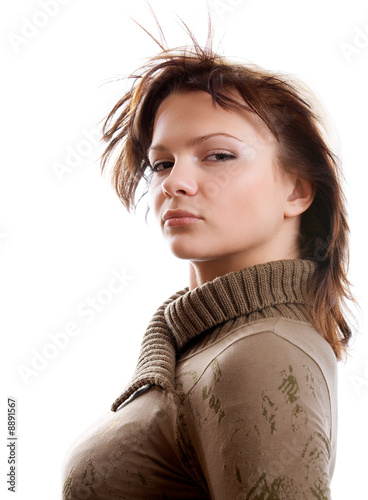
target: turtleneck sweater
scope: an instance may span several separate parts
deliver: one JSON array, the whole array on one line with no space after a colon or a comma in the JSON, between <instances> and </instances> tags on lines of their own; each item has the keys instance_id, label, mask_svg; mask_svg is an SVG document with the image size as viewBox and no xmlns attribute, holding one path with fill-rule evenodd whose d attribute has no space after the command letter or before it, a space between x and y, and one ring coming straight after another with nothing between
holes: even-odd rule
<instances>
[{"instance_id":1,"label":"turtleneck sweater","mask_svg":"<svg viewBox=\"0 0 368 500\"><path fill-rule=\"evenodd\" d=\"M316 263L306 260L279 260L231 272L190 290L186 287L171 295L154 313L144 334L136 370L130 382L109 411L87 429L72 445L63 465L63 500L74 500L84 498L146 500L209 500L272 498L300 500L310 499L331 500L330 484L335 464L337 408L336 358L331 347L313 325L311 318L313 280Z\"/></svg>"},{"instance_id":2,"label":"turtleneck sweater","mask_svg":"<svg viewBox=\"0 0 368 500\"><path fill-rule=\"evenodd\" d=\"M310 318L307 296L311 286L316 263L306 260L281 260L258 265L223 275L190 291L188 286L175 293L161 305L153 316L144 335L136 371L130 384L120 397L114 402L111 408L113 412L136 391L147 384L157 385L174 392L175 360L186 344L210 329L241 316L243 322L250 322L260 318L283 316L287 318L306 321Z\"/></svg>"}]
</instances>

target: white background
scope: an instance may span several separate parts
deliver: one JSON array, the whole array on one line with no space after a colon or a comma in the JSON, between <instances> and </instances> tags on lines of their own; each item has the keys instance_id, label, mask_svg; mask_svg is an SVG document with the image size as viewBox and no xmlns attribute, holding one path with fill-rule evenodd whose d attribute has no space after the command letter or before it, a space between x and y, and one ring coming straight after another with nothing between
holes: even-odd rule
<instances>
[{"instance_id":1,"label":"white background","mask_svg":"<svg viewBox=\"0 0 368 500\"><path fill-rule=\"evenodd\" d=\"M107 79L129 74L161 49L128 16L132 16L158 37L156 26L145 2L140 0L131 5L121 0L79 0L49 1L48 16L40 0L1 3L1 140L2 158L0 187L1 347L2 386L0 411L1 449L0 496L6 492L7 452L7 396L16 397L18 409L18 499L48 500L61 498L60 470L68 448L81 432L104 413L126 385L134 369L143 333L153 313L168 296L188 285L188 263L172 257L151 217L144 223L145 197L136 216L128 215L111 188L108 175L101 176L98 159L102 151L93 132L127 87L124 81L106 84ZM216 36L214 46L224 55L260 65L268 69L290 73L305 81L322 99L338 132L337 150L344 164L351 231L351 279L363 313L358 316L359 328L348 363L340 363L339 432L337 463L332 485L333 499L366 498L368 372L366 239L367 190L368 38L368 8L365 1L225 0L209 0ZM177 21L174 12L183 17L203 46L207 33L207 14L205 0L151 0L170 47L191 43ZM73 320L80 331L62 348L52 350L50 335L64 331ZM128 275L121 292L108 296L105 291L116 272ZM91 296L105 302L90 322L81 313ZM59 179L54 169L57 162L69 168ZM44 351L48 356L42 367L34 358ZM32 361L39 369L22 376L19 369L32 369Z\"/></svg>"}]
</instances>

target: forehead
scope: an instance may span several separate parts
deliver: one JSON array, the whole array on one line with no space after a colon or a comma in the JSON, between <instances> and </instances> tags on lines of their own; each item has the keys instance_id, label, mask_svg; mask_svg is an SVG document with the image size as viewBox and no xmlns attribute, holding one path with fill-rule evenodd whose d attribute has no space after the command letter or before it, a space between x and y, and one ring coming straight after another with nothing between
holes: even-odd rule
<instances>
[{"instance_id":1,"label":"forehead","mask_svg":"<svg viewBox=\"0 0 368 500\"><path fill-rule=\"evenodd\" d=\"M165 138L179 136L190 131L194 134L208 134L216 132L221 132L238 134L243 138L251 136L259 141L273 143L274 138L267 126L256 114L241 107L244 103L238 93L228 91L227 95L239 102L239 107L224 110L219 104L213 102L211 95L201 90L178 91L171 94L162 101L155 115L152 142Z\"/></svg>"}]
</instances>

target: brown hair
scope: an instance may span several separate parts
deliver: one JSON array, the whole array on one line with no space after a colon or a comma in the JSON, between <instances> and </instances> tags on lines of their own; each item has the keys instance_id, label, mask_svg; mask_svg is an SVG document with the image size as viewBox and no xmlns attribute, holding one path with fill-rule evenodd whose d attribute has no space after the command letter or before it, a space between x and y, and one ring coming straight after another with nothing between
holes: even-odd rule
<instances>
[{"instance_id":1,"label":"brown hair","mask_svg":"<svg viewBox=\"0 0 368 500\"><path fill-rule=\"evenodd\" d=\"M103 139L108 144L102 156L101 167L103 171L112 154L116 152L111 179L118 196L128 211L136 209L135 196L137 187L142 178L150 183L145 171L150 167L146 152L151 143L155 115L159 106L166 97L176 91L201 90L211 95L213 102L227 110L241 107L259 116L267 126L278 142L277 163L287 172L297 173L299 177L309 180L315 188L315 196L312 204L301 216L299 240L301 258L316 261L317 267L312 294L313 299L312 322L329 342L338 360L346 350L352 333L345 317L346 299L354 300L347 277L348 261L348 227L344 196L341 186L341 172L338 160L327 145L323 137L322 123L311 104L313 97L307 94L289 78L265 70L255 65L233 63L212 51L211 17L206 46L202 49L188 27L183 23L193 43L193 47L167 48L148 33L161 47L162 52L153 57L129 78L135 78L131 88L117 103L106 118L103 127ZM243 106L229 96L232 90L236 91L244 102Z\"/></svg>"}]
</instances>

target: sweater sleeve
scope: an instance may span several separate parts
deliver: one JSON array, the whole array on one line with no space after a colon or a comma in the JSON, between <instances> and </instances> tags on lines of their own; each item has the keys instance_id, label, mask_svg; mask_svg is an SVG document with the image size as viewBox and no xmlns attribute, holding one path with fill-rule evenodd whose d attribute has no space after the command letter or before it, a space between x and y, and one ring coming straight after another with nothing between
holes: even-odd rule
<instances>
[{"instance_id":1,"label":"sweater sleeve","mask_svg":"<svg viewBox=\"0 0 368 500\"><path fill-rule=\"evenodd\" d=\"M277 500L331 499L330 482L333 468L331 454L332 423L330 394L322 369L312 358L296 345L272 332L263 332L236 341L217 354L210 362L189 393L186 402L186 428L196 455L196 462L200 468L198 475L206 482L211 500L257 499L270 498Z\"/></svg>"}]
</instances>

